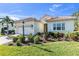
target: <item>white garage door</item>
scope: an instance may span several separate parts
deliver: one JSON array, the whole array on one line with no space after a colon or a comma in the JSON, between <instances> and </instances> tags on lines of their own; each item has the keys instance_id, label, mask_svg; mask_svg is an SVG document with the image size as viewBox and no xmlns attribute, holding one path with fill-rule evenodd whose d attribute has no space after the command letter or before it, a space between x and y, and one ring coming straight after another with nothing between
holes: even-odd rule
<instances>
[{"instance_id":1,"label":"white garage door","mask_svg":"<svg viewBox=\"0 0 79 59\"><path fill-rule=\"evenodd\" d=\"M24 34L27 35L31 33L34 34L34 32L33 28L29 27L24 27ZM22 27L18 27L16 31L17 34L23 34L23 28Z\"/></svg>"},{"instance_id":2,"label":"white garage door","mask_svg":"<svg viewBox=\"0 0 79 59\"><path fill-rule=\"evenodd\" d=\"M26 36L27 35L31 33L33 34L33 29L30 27L26 27L24 28L25 32Z\"/></svg>"},{"instance_id":3,"label":"white garage door","mask_svg":"<svg viewBox=\"0 0 79 59\"><path fill-rule=\"evenodd\" d=\"M23 32L22 28L23 27L19 27L17 31L19 33L17 34L22 34L23 33L22 30Z\"/></svg>"}]
</instances>

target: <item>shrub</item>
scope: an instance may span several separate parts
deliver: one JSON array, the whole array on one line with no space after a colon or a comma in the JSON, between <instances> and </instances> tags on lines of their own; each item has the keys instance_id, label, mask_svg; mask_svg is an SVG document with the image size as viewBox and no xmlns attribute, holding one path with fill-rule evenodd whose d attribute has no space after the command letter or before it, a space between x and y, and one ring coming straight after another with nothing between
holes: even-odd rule
<instances>
[{"instance_id":1,"label":"shrub","mask_svg":"<svg viewBox=\"0 0 79 59\"><path fill-rule=\"evenodd\" d=\"M47 35L50 33L46 32L43 34Z\"/></svg>"},{"instance_id":2,"label":"shrub","mask_svg":"<svg viewBox=\"0 0 79 59\"><path fill-rule=\"evenodd\" d=\"M64 38L60 37L59 36L58 41L64 41L66 39L63 37Z\"/></svg>"},{"instance_id":3,"label":"shrub","mask_svg":"<svg viewBox=\"0 0 79 59\"><path fill-rule=\"evenodd\" d=\"M75 41L79 41L79 32L75 32L71 34L74 34L72 35L72 39Z\"/></svg>"},{"instance_id":4,"label":"shrub","mask_svg":"<svg viewBox=\"0 0 79 59\"><path fill-rule=\"evenodd\" d=\"M31 34L30 34L27 36L30 41L33 42L33 37L35 37Z\"/></svg>"},{"instance_id":5,"label":"shrub","mask_svg":"<svg viewBox=\"0 0 79 59\"><path fill-rule=\"evenodd\" d=\"M53 32L49 32L48 34L54 36L54 33Z\"/></svg>"},{"instance_id":6,"label":"shrub","mask_svg":"<svg viewBox=\"0 0 79 59\"><path fill-rule=\"evenodd\" d=\"M79 41L79 33L77 32L73 32L71 33L67 33L65 37L67 38L65 39L70 41L73 40L75 41Z\"/></svg>"},{"instance_id":7,"label":"shrub","mask_svg":"<svg viewBox=\"0 0 79 59\"><path fill-rule=\"evenodd\" d=\"M39 32L35 35L40 35L41 36L43 34Z\"/></svg>"},{"instance_id":8,"label":"shrub","mask_svg":"<svg viewBox=\"0 0 79 59\"><path fill-rule=\"evenodd\" d=\"M73 40L75 40L75 35L76 37L75 33L69 33L69 37Z\"/></svg>"},{"instance_id":9,"label":"shrub","mask_svg":"<svg viewBox=\"0 0 79 59\"><path fill-rule=\"evenodd\" d=\"M8 37L12 38L14 43L16 43L18 40L22 43L26 42L25 41L25 36L21 35L17 35L19 36L10 36Z\"/></svg>"},{"instance_id":10,"label":"shrub","mask_svg":"<svg viewBox=\"0 0 79 59\"><path fill-rule=\"evenodd\" d=\"M58 41L62 41L65 40L64 37L64 33L57 33L57 35Z\"/></svg>"},{"instance_id":11,"label":"shrub","mask_svg":"<svg viewBox=\"0 0 79 59\"><path fill-rule=\"evenodd\" d=\"M56 42L56 39L51 37L49 37L47 41Z\"/></svg>"},{"instance_id":12,"label":"shrub","mask_svg":"<svg viewBox=\"0 0 79 59\"><path fill-rule=\"evenodd\" d=\"M50 34L47 40L47 41L51 41L53 38Z\"/></svg>"},{"instance_id":13,"label":"shrub","mask_svg":"<svg viewBox=\"0 0 79 59\"><path fill-rule=\"evenodd\" d=\"M10 43L7 45L12 46L13 46L13 43Z\"/></svg>"},{"instance_id":14,"label":"shrub","mask_svg":"<svg viewBox=\"0 0 79 59\"><path fill-rule=\"evenodd\" d=\"M41 37L40 35L40 41L44 43L46 43L48 39L48 38L44 33Z\"/></svg>"},{"instance_id":15,"label":"shrub","mask_svg":"<svg viewBox=\"0 0 79 59\"><path fill-rule=\"evenodd\" d=\"M59 33L55 32L53 37L57 39L58 38L58 34Z\"/></svg>"},{"instance_id":16,"label":"shrub","mask_svg":"<svg viewBox=\"0 0 79 59\"><path fill-rule=\"evenodd\" d=\"M21 46L23 45L19 42L17 42L16 44L17 46Z\"/></svg>"},{"instance_id":17,"label":"shrub","mask_svg":"<svg viewBox=\"0 0 79 59\"><path fill-rule=\"evenodd\" d=\"M40 40L40 36L39 35L35 35L33 39L34 43L39 43Z\"/></svg>"},{"instance_id":18,"label":"shrub","mask_svg":"<svg viewBox=\"0 0 79 59\"><path fill-rule=\"evenodd\" d=\"M60 33L59 35L60 37L64 37L64 33Z\"/></svg>"},{"instance_id":19,"label":"shrub","mask_svg":"<svg viewBox=\"0 0 79 59\"><path fill-rule=\"evenodd\" d=\"M79 36L79 32L75 32L77 36Z\"/></svg>"},{"instance_id":20,"label":"shrub","mask_svg":"<svg viewBox=\"0 0 79 59\"><path fill-rule=\"evenodd\" d=\"M65 40L67 41L71 41L72 40L71 35L71 33L66 33L65 36Z\"/></svg>"},{"instance_id":21,"label":"shrub","mask_svg":"<svg viewBox=\"0 0 79 59\"><path fill-rule=\"evenodd\" d=\"M19 40L17 40L16 45L18 46L22 46L21 41Z\"/></svg>"},{"instance_id":22,"label":"shrub","mask_svg":"<svg viewBox=\"0 0 79 59\"><path fill-rule=\"evenodd\" d=\"M25 36L21 35L19 35L18 37L18 41L19 39L21 43L25 43Z\"/></svg>"},{"instance_id":23,"label":"shrub","mask_svg":"<svg viewBox=\"0 0 79 59\"><path fill-rule=\"evenodd\" d=\"M54 33L53 32L49 32L48 35L49 39L51 37L54 37Z\"/></svg>"},{"instance_id":24,"label":"shrub","mask_svg":"<svg viewBox=\"0 0 79 59\"><path fill-rule=\"evenodd\" d=\"M13 42L16 42L18 39L18 37L14 37L13 40Z\"/></svg>"}]
</instances>

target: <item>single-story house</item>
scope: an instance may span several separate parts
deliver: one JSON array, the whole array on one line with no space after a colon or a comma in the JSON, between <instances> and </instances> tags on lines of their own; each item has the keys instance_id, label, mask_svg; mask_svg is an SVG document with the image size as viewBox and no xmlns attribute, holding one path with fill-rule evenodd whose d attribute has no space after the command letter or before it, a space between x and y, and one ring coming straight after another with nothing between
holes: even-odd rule
<instances>
[{"instance_id":1,"label":"single-story house","mask_svg":"<svg viewBox=\"0 0 79 59\"><path fill-rule=\"evenodd\" d=\"M14 33L18 34L22 34L23 32L23 23L22 23L24 20L24 34L28 35L29 34L31 33L34 34L38 32L42 32L40 33L45 32L72 32L76 29L75 28L74 24L75 26L75 20L78 18L74 16L61 16L57 17L47 16L48 15L44 16L39 20L35 19L37 18L30 17L28 18L15 21L15 26L16 26L15 30L16 32Z\"/></svg>"}]
</instances>

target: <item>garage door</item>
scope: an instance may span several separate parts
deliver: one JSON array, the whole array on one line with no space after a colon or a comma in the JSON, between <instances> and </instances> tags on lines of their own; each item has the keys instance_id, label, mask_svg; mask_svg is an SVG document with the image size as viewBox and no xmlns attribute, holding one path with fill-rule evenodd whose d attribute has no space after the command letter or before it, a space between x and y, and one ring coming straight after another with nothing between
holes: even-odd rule
<instances>
[{"instance_id":1,"label":"garage door","mask_svg":"<svg viewBox=\"0 0 79 59\"><path fill-rule=\"evenodd\" d=\"M29 27L24 27L24 34L27 35L31 33L34 34L33 28ZM23 34L23 28L22 27L18 27L16 31L17 34Z\"/></svg>"},{"instance_id":2,"label":"garage door","mask_svg":"<svg viewBox=\"0 0 79 59\"><path fill-rule=\"evenodd\" d=\"M22 34L23 32L22 27L19 27L17 31L19 33L17 34Z\"/></svg>"},{"instance_id":3,"label":"garage door","mask_svg":"<svg viewBox=\"0 0 79 59\"><path fill-rule=\"evenodd\" d=\"M33 29L30 27L26 27L24 28L25 32L26 36L27 35L31 33L33 34Z\"/></svg>"}]
</instances>

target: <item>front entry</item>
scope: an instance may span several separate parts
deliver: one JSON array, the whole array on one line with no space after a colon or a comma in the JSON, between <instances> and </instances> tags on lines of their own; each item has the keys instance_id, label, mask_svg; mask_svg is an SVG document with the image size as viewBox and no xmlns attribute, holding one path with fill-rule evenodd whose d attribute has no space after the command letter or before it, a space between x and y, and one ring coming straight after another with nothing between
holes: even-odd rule
<instances>
[{"instance_id":1,"label":"front entry","mask_svg":"<svg viewBox=\"0 0 79 59\"><path fill-rule=\"evenodd\" d=\"M44 24L44 32L47 32L48 31L47 26L47 24Z\"/></svg>"}]
</instances>

